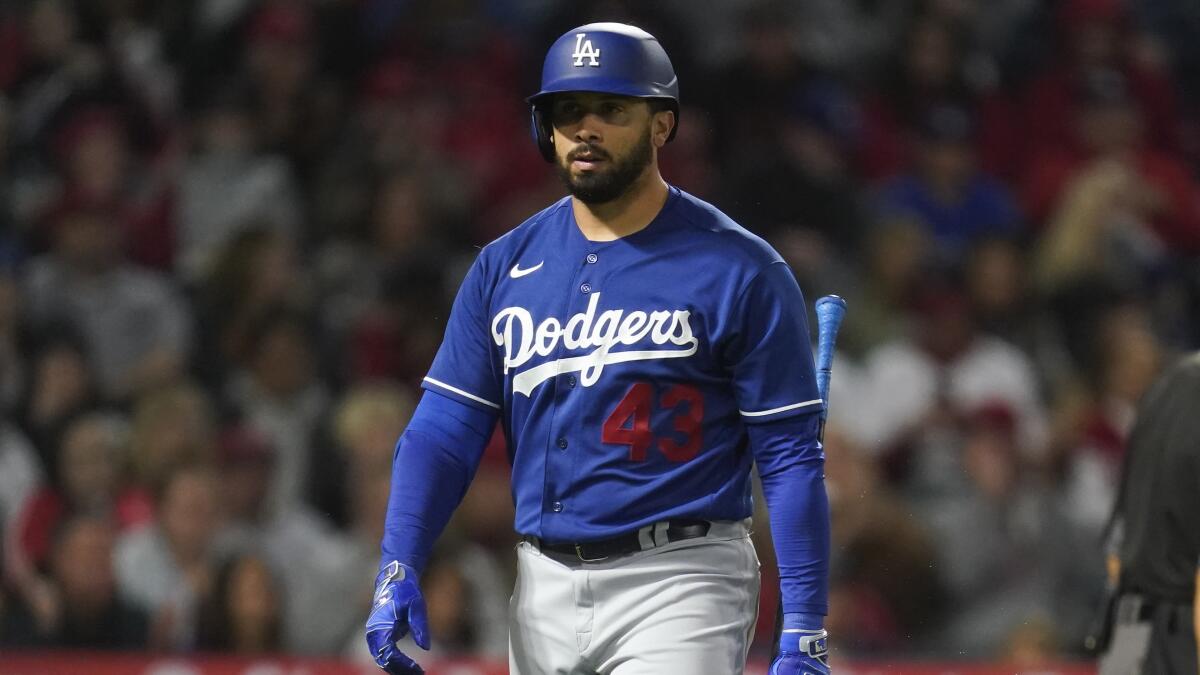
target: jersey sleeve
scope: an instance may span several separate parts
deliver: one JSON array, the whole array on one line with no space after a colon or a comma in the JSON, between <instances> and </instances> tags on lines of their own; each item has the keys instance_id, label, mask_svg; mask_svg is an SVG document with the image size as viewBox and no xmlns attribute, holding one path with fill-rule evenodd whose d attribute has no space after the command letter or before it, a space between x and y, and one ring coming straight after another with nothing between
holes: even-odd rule
<instances>
[{"instance_id":1,"label":"jersey sleeve","mask_svg":"<svg viewBox=\"0 0 1200 675\"><path fill-rule=\"evenodd\" d=\"M800 288L787 264L779 260L764 268L747 286L735 308L734 335L728 351L739 412L746 423L761 423L818 411L824 404L817 391L805 302Z\"/></svg>"},{"instance_id":2,"label":"jersey sleeve","mask_svg":"<svg viewBox=\"0 0 1200 675\"><path fill-rule=\"evenodd\" d=\"M503 388L490 340L490 334L487 322L487 300L490 296L490 290L487 286L482 254L470 268L456 296L441 345L430 369L423 381L422 387L474 407L493 412L501 409Z\"/></svg>"}]
</instances>

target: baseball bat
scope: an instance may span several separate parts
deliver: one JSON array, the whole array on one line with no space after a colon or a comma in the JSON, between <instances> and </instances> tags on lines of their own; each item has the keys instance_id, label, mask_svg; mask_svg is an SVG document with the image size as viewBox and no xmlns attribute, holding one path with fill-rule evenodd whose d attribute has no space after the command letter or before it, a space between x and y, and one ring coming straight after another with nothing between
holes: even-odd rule
<instances>
[{"instance_id":1,"label":"baseball bat","mask_svg":"<svg viewBox=\"0 0 1200 675\"><path fill-rule=\"evenodd\" d=\"M829 399L828 398L834 352L838 332L846 311L846 302L839 295L826 295L816 301L815 308L818 324L818 334L816 364L816 373L818 393L825 405L821 413L822 423L827 416Z\"/></svg>"}]
</instances>

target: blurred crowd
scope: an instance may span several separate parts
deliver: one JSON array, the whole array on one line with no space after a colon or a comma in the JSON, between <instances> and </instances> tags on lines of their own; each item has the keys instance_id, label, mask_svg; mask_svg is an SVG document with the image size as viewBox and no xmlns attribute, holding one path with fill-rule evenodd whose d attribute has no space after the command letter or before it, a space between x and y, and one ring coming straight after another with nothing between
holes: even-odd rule
<instances>
[{"instance_id":1,"label":"blurred crowd","mask_svg":"<svg viewBox=\"0 0 1200 675\"><path fill-rule=\"evenodd\" d=\"M1040 659L1075 656L1104 582L1100 543L1135 404L1157 371L1179 351L1200 347L1200 13L1194 0L755 0L557 3L550 0L0 0L0 647L302 653L368 659L361 636L378 559L394 442L409 417L458 284L477 249L564 193L529 138L526 96L536 90L543 52L560 32L593 19L635 22L660 38L680 74L683 109L678 137L661 156L667 180L723 208L787 257L810 300L831 291L848 298L826 440L834 545L829 628L840 656ZM513 536L505 449L496 440L423 579L436 653L504 657ZM757 653L768 650L776 595L766 518L759 514L756 534L765 574Z\"/></svg>"}]
</instances>

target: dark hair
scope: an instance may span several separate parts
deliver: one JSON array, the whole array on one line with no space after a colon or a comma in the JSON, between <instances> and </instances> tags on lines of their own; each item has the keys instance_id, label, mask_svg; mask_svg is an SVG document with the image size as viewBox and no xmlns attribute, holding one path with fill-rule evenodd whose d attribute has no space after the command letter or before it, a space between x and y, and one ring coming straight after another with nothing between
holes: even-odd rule
<instances>
[{"instance_id":1,"label":"dark hair","mask_svg":"<svg viewBox=\"0 0 1200 675\"><path fill-rule=\"evenodd\" d=\"M317 327L311 315L303 311L284 304L274 304L260 311L250 322L247 331L249 352L246 354L252 359L258 356L268 338L281 331L290 331L302 336L310 345L314 344Z\"/></svg>"},{"instance_id":2,"label":"dark hair","mask_svg":"<svg viewBox=\"0 0 1200 675\"><path fill-rule=\"evenodd\" d=\"M663 98L651 98L646 100L652 114L665 111L674 111L676 106L675 102L669 99Z\"/></svg>"},{"instance_id":3,"label":"dark hair","mask_svg":"<svg viewBox=\"0 0 1200 675\"><path fill-rule=\"evenodd\" d=\"M228 316L235 314L242 308L246 288L250 286L259 257L270 245L273 239L279 235L267 225L255 223L240 231L222 247L215 258L202 287L204 301L211 311L228 321Z\"/></svg>"},{"instance_id":4,"label":"dark hair","mask_svg":"<svg viewBox=\"0 0 1200 675\"><path fill-rule=\"evenodd\" d=\"M258 560L270 573L270 589L276 600L276 613L267 631L267 649L272 652L282 647L282 624L284 596L282 592L278 574L263 554L255 551L243 551L231 555L220 564L212 590L200 607L197 628L197 647L202 650L213 651L231 651L234 647L233 626L229 596L235 574L244 563Z\"/></svg>"}]
</instances>

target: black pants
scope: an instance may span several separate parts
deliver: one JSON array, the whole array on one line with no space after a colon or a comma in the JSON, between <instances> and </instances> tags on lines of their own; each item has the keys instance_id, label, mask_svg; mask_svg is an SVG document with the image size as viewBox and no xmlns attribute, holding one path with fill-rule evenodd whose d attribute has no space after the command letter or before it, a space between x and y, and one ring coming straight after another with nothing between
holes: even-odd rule
<instances>
[{"instance_id":1,"label":"black pants","mask_svg":"<svg viewBox=\"0 0 1200 675\"><path fill-rule=\"evenodd\" d=\"M1193 624L1193 609L1191 605L1156 603L1134 596L1124 596L1119 603L1111 643L1100 661L1100 675L1194 675L1198 672L1197 653Z\"/></svg>"}]
</instances>

